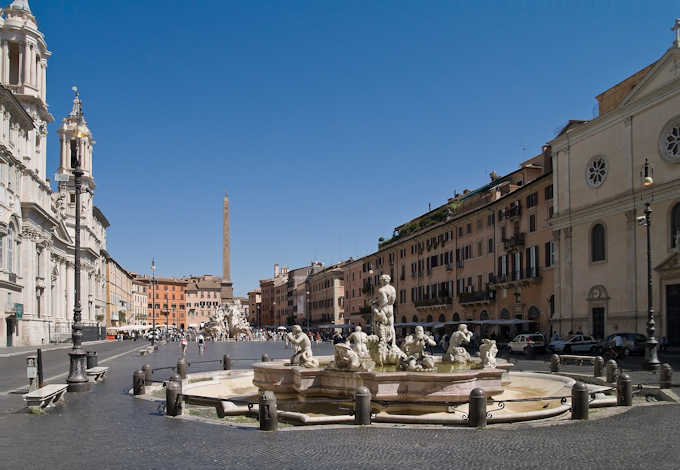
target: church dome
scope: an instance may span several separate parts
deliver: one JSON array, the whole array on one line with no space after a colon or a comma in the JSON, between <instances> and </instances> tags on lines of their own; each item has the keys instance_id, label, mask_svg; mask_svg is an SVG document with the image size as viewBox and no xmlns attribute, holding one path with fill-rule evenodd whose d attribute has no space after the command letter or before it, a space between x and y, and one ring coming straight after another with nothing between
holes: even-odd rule
<instances>
[{"instance_id":1,"label":"church dome","mask_svg":"<svg viewBox=\"0 0 680 470\"><path fill-rule=\"evenodd\" d=\"M24 10L29 12L31 11L29 5L28 0L14 0L8 7L8 8L20 10Z\"/></svg>"}]
</instances>

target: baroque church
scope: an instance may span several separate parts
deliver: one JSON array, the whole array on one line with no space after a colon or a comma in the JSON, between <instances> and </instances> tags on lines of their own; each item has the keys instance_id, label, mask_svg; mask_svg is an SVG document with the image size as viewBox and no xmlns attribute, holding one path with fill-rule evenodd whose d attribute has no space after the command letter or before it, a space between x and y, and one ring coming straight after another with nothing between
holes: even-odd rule
<instances>
[{"instance_id":1,"label":"baroque church","mask_svg":"<svg viewBox=\"0 0 680 470\"><path fill-rule=\"evenodd\" d=\"M71 113L65 117L58 131L60 142L60 156L55 193L46 174L47 124L54 120L47 106L46 71L50 52L27 0L14 0L0 16L0 346L37 345L70 340L74 306L75 194L69 143L78 124L86 136L79 139L79 152L84 172L81 203L81 299L84 340L95 339L106 310L105 269L106 230L109 224L102 212L94 205L94 182L92 160L94 140L84 120L82 102L77 92Z\"/></svg>"}]
</instances>

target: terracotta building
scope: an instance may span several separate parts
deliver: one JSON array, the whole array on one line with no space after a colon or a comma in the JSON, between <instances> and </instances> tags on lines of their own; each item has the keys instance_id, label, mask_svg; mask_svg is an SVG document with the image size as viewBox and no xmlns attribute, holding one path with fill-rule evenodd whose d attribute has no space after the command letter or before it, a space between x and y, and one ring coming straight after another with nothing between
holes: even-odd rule
<instances>
[{"instance_id":1,"label":"terracotta building","mask_svg":"<svg viewBox=\"0 0 680 470\"><path fill-rule=\"evenodd\" d=\"M145 283L147 296L149 300L147 318L147 324L152 324L155 312L155 323L158 325L165 325L174 326L184 330L187 326L186 307L186 302L185 293L188 282L186 279L157 277L155 279L155 286L150 277L146 276L142 279Z\"/></svg>"},{"instance_id":2,"label":"terracotta building","mask_svg":"<svg viewBox=\"0 0 680 470\"><path fill-rule=\"evenodd\" d=\"M253 326L260 327L262 319L261 318L261 288L256 289L248 292L248 319L249 323Z\"/></svg>"}]
</instances>

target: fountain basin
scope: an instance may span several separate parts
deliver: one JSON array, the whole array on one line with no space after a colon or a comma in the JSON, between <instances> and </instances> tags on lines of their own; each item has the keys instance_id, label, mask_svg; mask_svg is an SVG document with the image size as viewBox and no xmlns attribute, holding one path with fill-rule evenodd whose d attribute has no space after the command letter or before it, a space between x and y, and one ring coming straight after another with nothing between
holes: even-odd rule
<instances>
[{"instance_id":1,"label":"fountain basin","mask_svg":"<svg viewBox=\"0 0 680 470\"><path fill-rule=\"evenodd\" d=\"M370 390L373 400L389 402L467 402L470 391L475 388L482 388L488 396L498 395L504 392L504 384L508 383L507 372L513 365L499 358L496 369L473 368L479 367L478 358L473 358L472 369L447 372L375 371L349 371L325 368L332 360L332 356L318 357L320 368L308 368L286 365L286 361L256 363L253 367L254 373L253 384L261 390L270 390L279 395L292 395L300 397L317 396L339 398L351 398L358 387L365 386Z\"/></svg>"}]
</instances>

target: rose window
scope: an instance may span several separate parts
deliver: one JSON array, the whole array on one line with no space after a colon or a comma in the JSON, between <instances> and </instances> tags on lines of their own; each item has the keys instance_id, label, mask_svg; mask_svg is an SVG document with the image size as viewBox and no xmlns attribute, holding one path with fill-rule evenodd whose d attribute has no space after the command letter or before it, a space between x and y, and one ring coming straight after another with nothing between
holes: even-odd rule
<instances>
[{"instance_id":1,"label":"rose window","mask_svg":"<svg viewBox=\"0 0 680 470\"><path fill-rule=\"evenodd\" d=\"M586 168L586 180L589 186L593 187L597 187L601 185L605 180L607 176L608 170L607 163L606 159L602 156L599 156L592 158Z\"/></svg>"},{"instance_id":2,"label":"rose window","mask_svg":"<svg viewBox=\"0 0 680 470\"><path fill-rule=\"evenodd\" d=\"M664 128L659 139L659 150L662 158L667 161L676 163L680 162L680 118L675 118L668 123Z\"/></svg>"}]
</instances>

